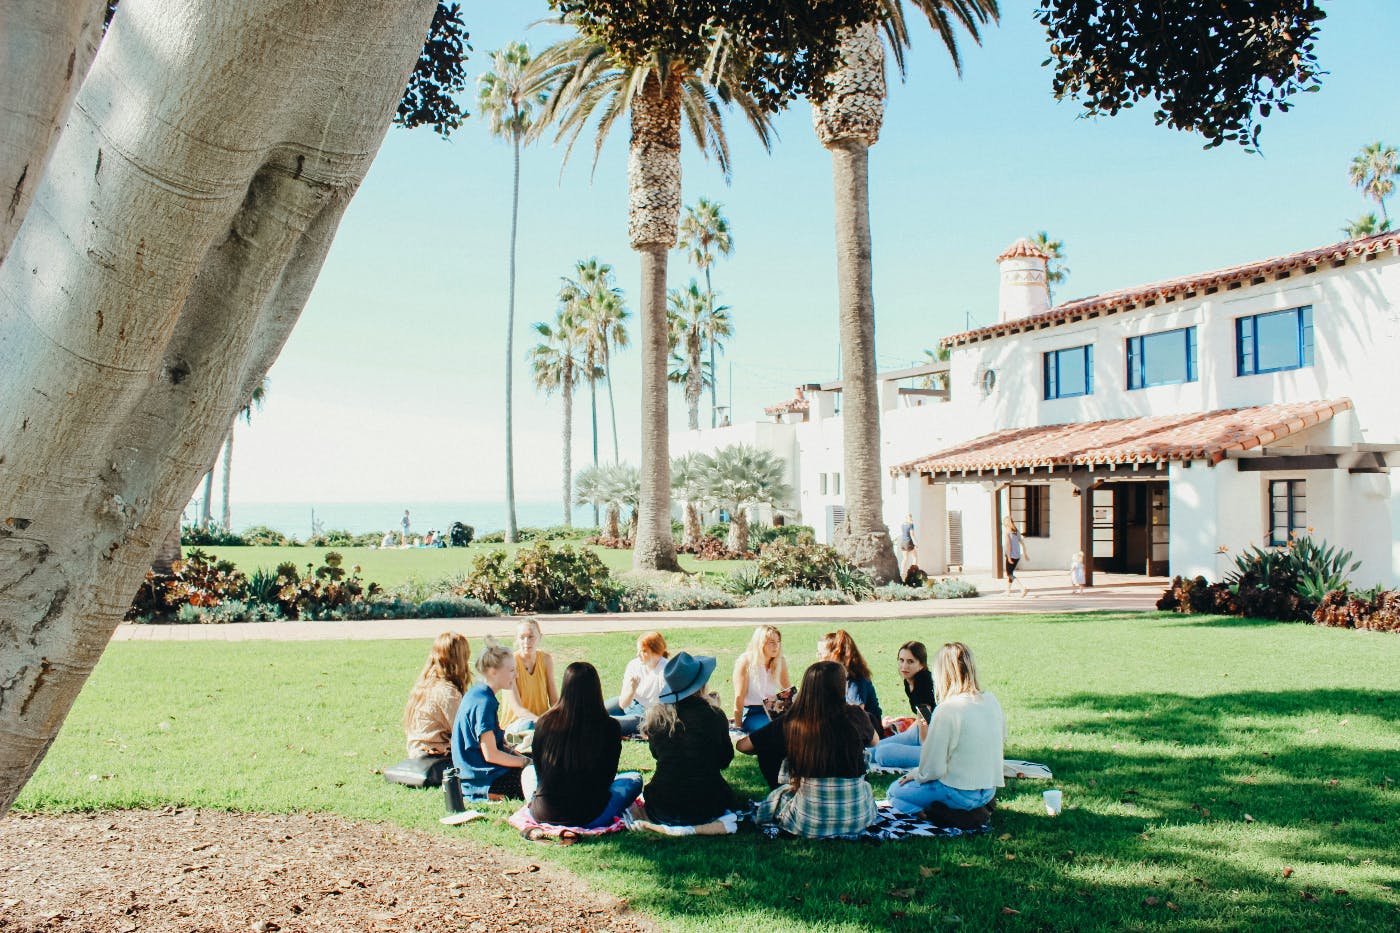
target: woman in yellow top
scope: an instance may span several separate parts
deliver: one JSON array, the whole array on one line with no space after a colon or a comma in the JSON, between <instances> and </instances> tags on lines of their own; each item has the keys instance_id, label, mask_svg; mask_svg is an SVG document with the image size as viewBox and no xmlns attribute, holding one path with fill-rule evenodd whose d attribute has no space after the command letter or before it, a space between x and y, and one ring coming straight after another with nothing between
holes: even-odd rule
<instances>
[{"instance_id":1,"label":"woman in yellow top","mask_svg":"<svg viewBox=\"0 0 1400 933\"><path fill-rule=\"evenodd\" d=\"M521 621L517 629L515 660L517 675L514 684L501 694L502 709L500 720L509 732L521 732L533 729L535 720L558 702L558 693L555 683L553 659L549 653L537 649L543 633L536 619L530 618Z\"/></svg>"}]
</instances>

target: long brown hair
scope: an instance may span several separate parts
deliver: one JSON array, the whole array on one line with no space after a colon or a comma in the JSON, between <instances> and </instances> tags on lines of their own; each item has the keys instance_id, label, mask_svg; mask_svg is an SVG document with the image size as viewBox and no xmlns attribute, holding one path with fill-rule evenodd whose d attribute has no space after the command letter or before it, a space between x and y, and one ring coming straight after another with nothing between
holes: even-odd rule
<instances>
[{"instance_id":1,"label":"long brown hair","mask_svg":"<svg viewBox=\"0 0 1400 933\"><path fill-rule=\"evenodd\" d=\"M443 632L438 636L430 650L428 658L409 696L404 715L405 728L409 728L413 711L418 708L434 685L443 682L450 684L463 694L473 681L470 666L470 643L466 636L453 632Z\"/></svg>"},{"instance_id":2,"label":"long brown hair","mask_svg":"<svg viewBox=\"0 0 1400 933\"><path fill-rule=\"evenodd\" d=\"M605 740L611 736L620 742L620 732L604 706L599 675L592 663L577 661L569 664L563 674L558 703L538 718L536 725L534 747L536 758L547 765L568 771L582 770L596 761Z\"/></svg>"},{"instance_id":3,"label":"long brown hair","mask_svg":"<svg viewBox=\"0 0 1400 933\"><path fill-rule=\"evenodd\" d=\"M829 776L833 769L842 768L861 755L870 735L869 719L852 715L846 700L846 670L839 662L819 661L808 667L794 701L783 721L787 750L788 772L795 787L805 777ZM865 721L865 732L859 728L859 721Z\"/></svg>"},{"instance_id":4,"label":"long brown hair","mask_svg":"<svg viewBox=\"0 0 1400 933\"><path fill-rule=\"evenodd\" d=\"M849 633L844 630L837 630L822 636L825 649L830 658L844 666L851 679L871 680L871 672L867 664Z\"/></svg>"}]
</instances>

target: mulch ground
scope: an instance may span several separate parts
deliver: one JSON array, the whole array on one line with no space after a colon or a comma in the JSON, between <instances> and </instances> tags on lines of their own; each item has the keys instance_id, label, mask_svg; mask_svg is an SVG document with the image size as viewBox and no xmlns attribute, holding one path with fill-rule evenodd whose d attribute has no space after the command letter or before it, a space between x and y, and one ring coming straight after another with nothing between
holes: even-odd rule
<instances>
[{"instance_id":1,"label":"mulch ground","mask_svg":"<svg viewBox=\"0 0 1400 933\"><path fill-rule=\"evenodd\" d=\"M54 816L12 814L0 819L0 931L83 931L87 933L171 933L343 931L568 931L572 933L651 931L650 923L629 913L625 902L593 892L573 875L463 839L444 838L381 824L354 823L334 816L237 814L203 810L168 809Z\"/></svg>"}]
</instances>

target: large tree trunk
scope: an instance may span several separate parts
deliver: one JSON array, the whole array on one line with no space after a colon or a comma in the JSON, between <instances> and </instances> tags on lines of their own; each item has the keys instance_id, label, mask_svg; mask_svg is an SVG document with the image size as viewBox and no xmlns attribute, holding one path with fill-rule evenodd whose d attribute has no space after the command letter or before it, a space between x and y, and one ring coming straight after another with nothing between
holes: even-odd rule
<instances>
[{"instance_id":1,"label":"large tree trunk","mask_svg":"<svg viewBox=\"0 0 1400 933\"><path fill-rule=\"evenodd\" d=\"M612 539L617 539L620 535L620 509L617 505L611 505L606 506L604 536Z\"/></svg>"},{"instance_id":2,"label":"large tree trunk","mask_svg":"<svg viewBox=\"0 0 1400 933\"><path fill-rule=\"evenodd\" d=\"M231 485L231 465L233 450L234 425L231 425L224 444L223 459L222 488L222 506L221 521L224 532L231 532L231 503L230 499Z\"/></svg>"},{"instance_id":3,"label":"large tree trunk","mask_svg":"<svg viewBox=\"0 0 1400 933\"><path fill-rule=\"evenodd\" d=\"M101 40L106 0L1 0L0 5L0 116L0 263L4 259L44 175L54 145Z\"/></svg>"},{"instance_id":4,"label":"large tree trunk","mask_svg":"<svg viewBox=\"0 0 1400 933\"><path fill-rule=\"evenodd\" d=\"M631 102L632 135L629 153L629 235L632 247L640 253L642 278L640 321L640 345L642 361L642 409L639 519L636 526L633 568L680 571L671 534L667 364L669 352L666 307L666 273L668 253L676 243L681 200L680 132L681 122L679 78L672 76L663 85L654 77L648 78L641 92Z\"/></svg>"},{"instance_id":5,"label":"large tree trunk","mask_svg":"<svg viewBox=\"0 0 1400 933\"><path fill-rule=\"evenodd\" d=\"M874 25L868 25L847 35L842 45L846 64L830 79L831 95L814 109L814 124L820 141L832 152L833 164L843 402L843 467L845 475L846 526L838 536L837 546L847 558L867 570L880 583L899 579L899 569L882 510L880 407L876 380L874 311L868 191L868 149L878 140L885 90L882 40Z\"/></svg>"},{"instance_id":6,"label":"large tree trunk","mask_svg":"<svg viewBox=\"0 0 1400 933\"><path fill-rule=\"evenodd\" d=\"M507 543L516 542L518 534L515 504L513 458L513 347L516 275L516 254L520 177L521 141L519 133L513 133L513 183L508 265L508 298L505 379L505 489L507 509L505 539ZM571 515L569 502L566 497L566 513Z\"/></svg>"},{"instance_id":7,"label":"large tree trunk","mask_svg":"<svg viewBox=\"0 0 1400 933\"><path fill-rule=\"evenodd\" d=\"M0 655L0 814L7 810L41 760L199 478L214 462L224 431L273 363L305 303L341 218L381 143L432 18L434 0L313 0L191 4L174 0L124 0L79 93L24 222L0 270ZM65 81L61 70L4 76L8 83Z\"/></svg>"},{"instance_id":8,"label":"large tree trunk","mask_svg":"<svg viewBox=\"0 0 1400 933\"><path fill-rule=\"evenodd\" d=\"M748 552L749 530L749 523L747 507L742 505L732 509L730 517L730 525L727 538L726 546L730 551Z\"/></svg>"},{"instance_id":9,"label":"large tree trunk","mask_svg":"<svg viewBox=\"0 0 1400 933\"><path fill-rule=\"evenodd\" d=\"M703 530L698 506L692 501L686 501L684 508L684 544L691 547L698 546L703 536Z\"/></svg>"}]
</instances>

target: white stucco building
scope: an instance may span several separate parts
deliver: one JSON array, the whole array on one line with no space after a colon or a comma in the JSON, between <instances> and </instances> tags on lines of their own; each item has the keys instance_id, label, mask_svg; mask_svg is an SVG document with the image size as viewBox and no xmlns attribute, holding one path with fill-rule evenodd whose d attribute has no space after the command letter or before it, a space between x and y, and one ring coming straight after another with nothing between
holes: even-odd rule
<instances>
[{"instance_id":1,"label":"white stucco building","mask_svg":"<svg viewBox=\"0 0 1400 933\"><path fill-rule=\"evenodd\" d=\"M1026 534L1032 569L1067 567L1075 551L1084 550L1091 571L1222 576L1240 549L1308 531L1351 550L1362 563L1357 582L1400 583L1400 481L1389 469L1400 464L1400 390L1400 297L1400 234L1390 233L1049 306L1043 253L1020 240L998 258L1001 271L998 324L945 338L949 362L881 374L885 516L893 530L911 513L925 571L999 567L1002 517L1012 515ZM794 399L768 409L769 420L671 436L673 454L743 441L768 447L788 459L801 519L827 541L843 514L840 383L801 386Z\"/></svg>"}]
</instances>

